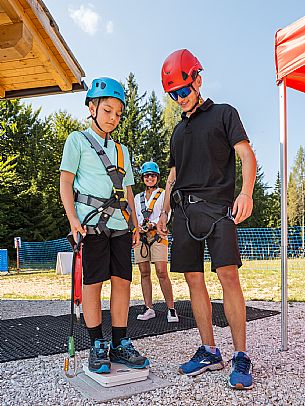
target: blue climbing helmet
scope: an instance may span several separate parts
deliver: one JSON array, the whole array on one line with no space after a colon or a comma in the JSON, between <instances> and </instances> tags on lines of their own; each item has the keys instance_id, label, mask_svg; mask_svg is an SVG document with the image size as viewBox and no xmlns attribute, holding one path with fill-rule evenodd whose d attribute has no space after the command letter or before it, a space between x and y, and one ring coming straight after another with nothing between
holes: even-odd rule
<instances>
[{"instance_id":1,"label":"blue climbing helmet","mask_svg":"<svg viewBox=\"0 0 305 406\"><path fill-rule=\"evenodd\" d=\"M144 174L157 174L159 178L160 176L160 171L158 166L155 162L152 161L146 162L142 165L140 172L142 179Z\"/></svg>"},{"instance_id":2,"label":"blue climbing helmet","mask_svg":"<svg viewBox=\"0 0 305 406\"><path fill-rule=\"evenodd\" d=\"M126 106L125 93L124 89L121 84L117 81L111 78L106 77L102 77L93 80L91 85L86 95L85 104L87 106L89 106L89 101L95 98L112 97L118 99L123 103L124 107Z\"/></svg>"}]
</instances>

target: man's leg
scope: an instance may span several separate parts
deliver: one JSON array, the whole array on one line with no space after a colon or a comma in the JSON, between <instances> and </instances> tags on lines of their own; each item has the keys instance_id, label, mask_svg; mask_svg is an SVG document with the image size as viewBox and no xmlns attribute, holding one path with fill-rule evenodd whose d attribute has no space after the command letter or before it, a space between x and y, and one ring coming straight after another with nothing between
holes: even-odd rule
<instances>
[{"instance_id":1,"label":"man's leg","mask_svg":"<svg viewBox=\"0 0 305 406\"><path fill-rule=\"evenodd\" d=\"M185 272L185 278L189 288L192 307L192 309L196 322L201 337L202 343L211 346L215 346L212 323L212 309L211 304L205 282L204 278L204 274L201 272Z\"/></svg>"},{"instance_id":2,"label":"man's leg","mask_svg":"<svg viewBox=\"0 0 305 406\"><path fill-rule=\"evenodd\" d=\"M138 263L139 268L141 276L141 284L144 301L146 307L148 308L152 308L152 289L151 274L151 270L149 261L145 261L145 262Z\"/></svg>"},{"instance_id":3,"label":"man's leg","mask_svg":"<svg viewBox=\"0 0 305 406\"><path fill-rule=\"evenodd\" d=\"M159 262L155 262L155 266L156 272L160 285L162 292L168 308L170 309L174 309L174 304L172 287L171 282L168 275L167 268L167 262L163 261L157 261Z\"/></svg>"},{"instance_id":4,"label":"man's leg","mask_svg":"<svg viewBox=\"0 0 305 406\"><path fill-rule=\"evenodd\" d=\"M240 284L237 266L233 265L234 266L226 266L217 269L217 274L223 289L223 298L225 314L230 327L235 351L239 351L246 352L246 311L244 299Z\"/></svg>"},{"instance_id":5,"label":"man's leg","mask_svg":"<svg viewBox=\"0 0 305 406\"><path fill-rule=\"evenodd\" d=\"M230 327L235 351L232 361L232 366L228 381L229 386L236 389L252 389L253 385L253 381L251 371L251 361L246 352L246 311L244 299L240 284L237 266L226 266L224 267L217 268L217 273L223 289L223 296L225 313Z\"/></svg>"},{"instance_id":6,"label":"man's leg","mask_svg":"<svg viewBox=\"0 0 305 406\"><path fill-rule=\"evenodd\" d=\"M186 272L185 277L189 287L193 313L201 336L202 344L197 350L195 354L189 361L181 365L178 372L193 376L208 371L223 369L224 365L219 349L215 345L212 324L212 312L211 305L204 279L204 274L201 272Z\"/></svg>"}]
</instances>

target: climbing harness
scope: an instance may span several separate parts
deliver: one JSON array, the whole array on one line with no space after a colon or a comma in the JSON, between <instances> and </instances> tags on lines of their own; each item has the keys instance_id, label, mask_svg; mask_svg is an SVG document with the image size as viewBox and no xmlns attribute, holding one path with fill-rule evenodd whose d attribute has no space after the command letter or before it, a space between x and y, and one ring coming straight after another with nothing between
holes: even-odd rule
<instances>
[{"instance_id":1,"label":"climbing harness","mask_svg":"<svg viewBox=\"0 0 305 406\"><path fill-rule=\"evenodd\" d=\"M140 240L142 244L141 246L140 253L143 258L147 258L149 254L150 248L155 242L162 243L168 246L168 241L159 236L155 228L151 229L148 229L149 219L153 211L156 202L164 190L162 188L158 188L155 195L151 201L148 207L146 207L145 200L145 191L140 194L140 199L141 211L144 219L142 223L141 227L144 233L140 233ZM145 255L144 253L144 249L146 249Z\"/></svg>"},{"instance_id":2,"label":"climbing harness","mask_svg":"<svg viewBox=\"0 0 305 406\"><path fill-rule=\"evenodd\" d=\"M202 237L195 236L192 231L190 225L190 220L187 215L185 211L184 203L185 201L185 196L187 199L187 203L190 204L195 204L199 202L205 202L207 201L194 195L190 195L184 196L182 192L179 190L177 190L172 193L172 196L174 203L180 207L184 216L186 220L186 224L187 230L190 236L197 241L205 241L213 232L217 223L226 218L233 220L232 211L231 207L228 207L227 213L212 223L212 224L209 231Z\"/></svg>"},{"instance_id":3,"label":"climbing harness","mask_svg":"<svg viewBox=\"0 0 305 406\"><path fill-rule=\"evenodd\" d=\"M78 191L75 191L74 201L91 206L97 209L97 214L101 210L102 212L98 222L95 226L87 225L87 234L95 234L100 235L103 231L108 237L112 237L126 233L130 230L130 231L134 232L134 228L131 217L131 210L126 199L123 187L123 180L126 173L124 169L124 157L121 145L119 143L115 143L117 154L117 166L113 165L110 161L105 151L96 139L90 134L85 132L81 132L86 138L101 160L113 184L113 188L111 196L109 199L100 198L83 194ZM122 214L128 225L128 229L115 231L114 232L107 227L107 223L109 219L114 213L115 209L120 209ZM107 209L104 208L103 204L107 204Z\"/></svg>"}]
</instances>

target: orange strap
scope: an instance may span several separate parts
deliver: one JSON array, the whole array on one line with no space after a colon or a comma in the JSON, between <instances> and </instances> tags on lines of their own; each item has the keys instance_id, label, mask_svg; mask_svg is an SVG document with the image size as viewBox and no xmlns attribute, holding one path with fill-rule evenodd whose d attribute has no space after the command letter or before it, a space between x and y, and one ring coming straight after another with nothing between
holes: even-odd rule
<instances>
[{"instance_id":1,"label":"orange strap","mask_svg":"<svg viewBox=\"0 0 305 406\"><path fill-rule=\"evenodd\" d=\"M121 145L120 143L115 142L115 145L117 153L117 167L119 171L125 174L124 165L124 156Z\"/></svg>"},{"instance_id":2,"label":"orange strap","mask_svg":"<svg viewBox=\"0 0 305 406\"><path fill-rule=\"evenodd\" d=\"M158 243L162 243L167 246L168 246L168 240L166 239L162 239L159 235L159 239L157 241ZM157 232L156 230L149 230L148 233L150 237L156 237L154 236L158 233Z\"/></svg>"},{"instance_id":3,"label":"orange strap","mask_svg":"<svg viewBox=\"0 0 305 406\"><path fill-rule=\"evenodd\" d=\"M165 190L161 188L160 188L157 193L156 193L149 206L147 210L151 213L153 210L155 204L158 199L163 191Z\"/></svg>"}]
</instances>

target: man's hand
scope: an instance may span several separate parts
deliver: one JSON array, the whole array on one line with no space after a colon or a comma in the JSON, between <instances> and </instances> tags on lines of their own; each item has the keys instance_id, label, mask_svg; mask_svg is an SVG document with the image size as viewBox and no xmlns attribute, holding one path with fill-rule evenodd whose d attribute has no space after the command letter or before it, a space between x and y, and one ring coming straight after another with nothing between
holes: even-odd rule
<instances>
[{"instance_id":1,"label":"man's hand","mask_svg":"<svg viewBox=\"0 0 305 406\"><path fill-rule=\"evenodd\" d=\"M241 192L237 197L234 203L233 207L232 214L235 218L234 219L235 224L238 224L242 222L250 216L252 212L253 208L253 201L251 196L243 193Z\"/></svg>"},{"instance_id":2,"label":"man's hand","mask_svg":"<svg viewBox=\"0 0 305 406\"><path fill-rule=\"evenodd\" d=\"M167 223L168 218L168 214L166 212L162 212L160 216L157 225L157 231L159 235L163 238L166 238L168 234Z\"/></svg>"},{"instance_id":3,"label":"man's hand","mask_svg":"<svg viewBox=\"0 0 305 406\"><path fill-rule=\"evenodd\" d=\"M78 231L82 236L83 239L86 235L87 229L86 231L86 226L82 227L80 222L78 218L74 218L70 223L71 231L72 232L75 243L77 244L78 240L77 235Z\"/></svg>"},{"instance_id":4,"label":"man's hand","mask_svg":"<svg viewBox=\"0 0 305 406\"><path fill-rule=\"evenodd\" d=\"M138 246L139 246L140 242L140 236L138 228L137 227L135 231L132 235L132 248L134 248Z\"/></svg>"}]
</instances>

